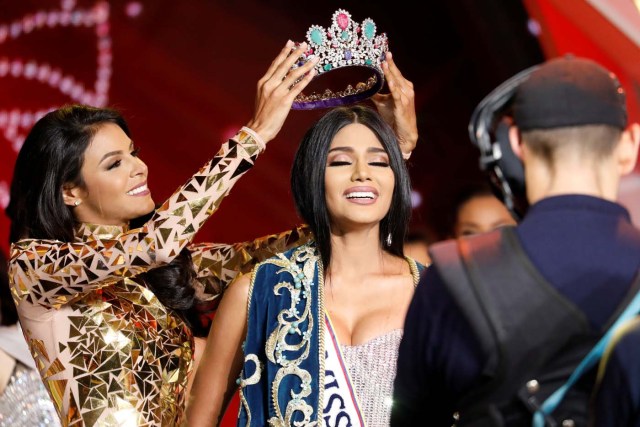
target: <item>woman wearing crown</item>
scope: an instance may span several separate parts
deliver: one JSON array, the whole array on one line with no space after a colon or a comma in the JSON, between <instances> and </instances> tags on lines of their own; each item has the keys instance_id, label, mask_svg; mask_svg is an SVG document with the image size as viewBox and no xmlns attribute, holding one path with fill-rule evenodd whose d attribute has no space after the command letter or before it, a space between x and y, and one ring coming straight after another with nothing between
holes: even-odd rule
<instances>
[{"instance_id":1,"label":"woman wearing crown","mask_svg":"<svg viewBox=\"0 0 640 427\"><path fill-rule=\"evenodd\" d=\"M292 51L293 44L288 42L259 83L254 118L207 163L141 225L132 224L137 218L146 216L155 208L147 183L148 169L138 156L124 119L115 111L82 106L65 107L43 116L30 132L18 156L11 191L11 201L7 211L11 219L11 245L9 276L20 322L36 366L64 425L173 426L181 421L191 374L195 367L193 330L197 332L199 318L196 306L216 298L236 274L250 269L254 258L264 259L306 238L294 232L243 245L189 244L198 230L211 215L234 184L254 163L265 144L276 136L288 114L294 98L313 77L312 62L293 71L289 71L304 47Z\"/></svg>"},{"instance_id":2,"label":"woman wearing crown","mask_svg":"<svg viewBox=\"0 0 640 427\"><path fill-rule=\"evenodd\" d=\"M400 74L389 53L383 68L391 91L390 95L378 95L373 99L385 117L393 117L396 132L374 111L361 106L336 108L325 115L306 133L295 156L291 179L292 191L297 209L312 231L315 240L260 263L253 271L234 282L223 298L213 323L187 411L187 426L217 426L233 393L239 386L241 403L238 426L386 426L389 421L396 358L405 314L421 269L416 262L403 256L402 246L410 212L410 187L408 174L403 159L415 145L417 138L412 85Z\"/></svg>"}]
</instances>

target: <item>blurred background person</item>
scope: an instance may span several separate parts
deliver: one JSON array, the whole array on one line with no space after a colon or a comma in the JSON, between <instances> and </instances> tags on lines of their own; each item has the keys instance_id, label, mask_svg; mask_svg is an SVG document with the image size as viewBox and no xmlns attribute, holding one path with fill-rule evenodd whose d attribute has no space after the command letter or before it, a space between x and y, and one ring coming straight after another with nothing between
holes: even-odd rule
<instances>
[{"instance_id":1,"label":"blurred background person","mask_svg":"<svg viewBox=\"0 0 640 427\"><path fill-rule=\"evenodd\" d=\"M488 183L479 182L465 187L459 192L454 202L453 209L453 223L451 231L452 237L457 237L487 232L503 226L516 225L516 221L503 203L494 194Z\"/></svg>"},{"instance_id":2,"label":"blurred background person","mask_svg":"<svg viewBox=\"0 0 640 427\"><path fill-rule=\"evenodd\" d=\"M18 317L9 286L7 271L7 261L4 253L0 250L0 427L27 427L40 426L56 427L60 425L53 403L43 385L18 323Z\"/></svg>"}]
</instances>

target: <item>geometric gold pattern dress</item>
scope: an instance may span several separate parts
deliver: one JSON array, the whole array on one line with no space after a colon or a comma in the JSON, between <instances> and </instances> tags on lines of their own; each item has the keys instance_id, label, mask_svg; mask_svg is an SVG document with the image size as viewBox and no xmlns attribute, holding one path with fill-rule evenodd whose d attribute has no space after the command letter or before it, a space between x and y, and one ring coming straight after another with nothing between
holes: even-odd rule
<instances>
[{"instance_id":1,"label":"geometric gold pattern dress","mask_svg":"<svg viewBox=\"0 0 640 427\"><path fill-rule=\"evenodd\" d=\"M192 368L193 338L189 329L176 315L162 305L151 291L138 282L136 276L152 268L171 262L184 247L190 247L197 276L194 284L198 298L206 300L216 298L239 272L250 271L254 263L305 241L308 237L300 229L247 243L233 245L211 244L189 245L195 234L218 207L233 185L253 164L261 149L249 133L242 131L222 146L217 155L171 196L142 228L129 230L121 227L81 224L74 242L30 239L23 239L12 245L9 264L9 276L24 335L44 384L53 401L63 426L171 426L179 424L185 407L185 387Z\"/></svg>"}]
</instances>

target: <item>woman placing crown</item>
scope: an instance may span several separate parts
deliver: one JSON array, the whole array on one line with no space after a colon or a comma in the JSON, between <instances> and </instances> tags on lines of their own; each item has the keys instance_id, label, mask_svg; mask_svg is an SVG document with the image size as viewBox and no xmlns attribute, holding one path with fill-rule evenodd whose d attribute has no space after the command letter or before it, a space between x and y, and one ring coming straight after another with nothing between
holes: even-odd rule
<instances>
[{"instance_id":1,"label":"woman placing crown","mask_svg":"<svg viewBox=\"0 0 640 427\"><path fill-rule=\"evenodd\" d=\"M313 77L313 61L291 72L291 67L305 46L291 54L291 41L276 58L259 83L254 117L220 151L138 228L129 223L155 209L147 183L148 169L138 156L124 119L115 111L81 106L65 107L47 114L33 126L17 158L11 190L11 201L7 211L11 219L11 247L9 277L22 328L33 358L64 426L79 425L173 426L180 422L194 362L194 338L190 326L197 330L198 316L194 306L218 296L237 272L250 269L254 257L264 258L306 238L294 232L245 245L187 245L239 178L252 166L267 142L277 136L295 97Z\"/></svg>"},{"instance_id":2,"label":"woman placing crown","mask_svg":"<svg viewBox=\"0 0 640 427\"><path fill-rule=\"evenodd\" d=\"M292 191L298 211L312 230L314 241L280 254L258 265L250 275L245 275L232 284L222 300L212 326L187 412L187 426L209 426L218 424L231 397L239 385L241 404L238 426L386 426L389 422L395 365L405 314L421 269L414 261L403 256L403 240L410 212L410 183L402 152L409 153L416 143L417 133L412 85L400 73L388 53L383 69L391 90L390 95L379 95L373 99L383 115L363 107L340 107L329 112L306 133L295 157L291 179ZM393 123L397 136L382 116Z\"/></svg>"}]
</instances>

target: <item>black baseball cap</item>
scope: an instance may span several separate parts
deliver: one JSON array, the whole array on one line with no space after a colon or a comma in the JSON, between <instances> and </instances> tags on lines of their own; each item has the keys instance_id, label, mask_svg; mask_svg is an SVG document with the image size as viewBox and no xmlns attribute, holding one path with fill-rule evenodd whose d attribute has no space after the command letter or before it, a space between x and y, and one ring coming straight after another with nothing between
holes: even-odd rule
<instances>
[{"instance_id":1,"label":"black baseball cap","mask_svg":"<svg viewBox=\"0 0 640 427\"><path fill-rule=\"evenodd\" d=\"M514 121L520 130L547 129L562 127L601 124L623 129L627 126L627 114L624 91L615 75L592 60L570 56L548 60L537 69L523 82L517 87L514 105Z\"/></svg>"}]
</instances>

